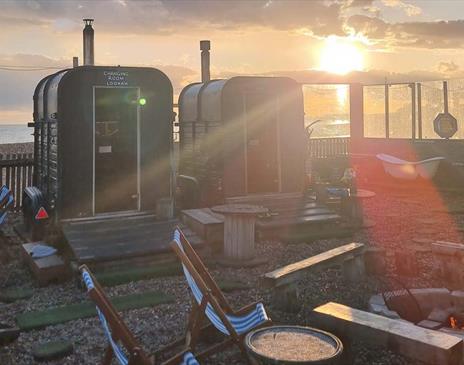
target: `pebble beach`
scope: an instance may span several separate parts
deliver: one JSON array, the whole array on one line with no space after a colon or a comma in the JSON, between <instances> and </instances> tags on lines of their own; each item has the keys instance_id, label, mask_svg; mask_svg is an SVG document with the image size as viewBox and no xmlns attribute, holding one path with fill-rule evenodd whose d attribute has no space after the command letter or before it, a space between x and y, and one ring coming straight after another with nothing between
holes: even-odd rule
<instances>
[{"instance_id":1,"label":"pebble beach","mask_svg":"<svg viewBox=\"0 0 464 365\"><path fill-rule=\"evenodd\" d=\"M15 154L26 154L33 153L33 150L34 146L33 142L28 142L24 143L14 143L0 144L0 155Z\"/></svg>"}]
</instances>

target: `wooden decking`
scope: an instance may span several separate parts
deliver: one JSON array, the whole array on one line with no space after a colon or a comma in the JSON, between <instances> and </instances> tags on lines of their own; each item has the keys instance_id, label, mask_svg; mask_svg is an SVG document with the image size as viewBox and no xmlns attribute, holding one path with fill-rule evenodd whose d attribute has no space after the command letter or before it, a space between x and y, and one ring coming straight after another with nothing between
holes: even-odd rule
<instances>
[{"instance_id":1,"label":"wooden decking","mask_svg":"<svg viewBox=\"0 0 464 365\"><path fill-rule=\"evenodd\" d=\"M180 224L179 220L156 221L154 214L130 216L69 222L63 224L63 233L75 259L79 264L100 262L151 256L172 251L169 246L175 226ZM202 245L203 241L187 227L182 227L185 233L194 246Z\"/></svg>"},{"instance_id":2,"label":"wooden decking","mask_svg":"<svg viewBox=\"0 0 464 365\"><path fill-rule=\"evenodd\" d=\"M346 235L350 231L337 226L342 218L327 206L316 202L313 198L302 194L288 193L277 194L255 195L227 199L226 203L237 204L247 203L263 206L269 209L270 213L259 215L256 224L256 230L262 238L279 239L285 241L294 241L339 235ZM203 238L209 242L221 242L223 235L223 217L207 208L186 210L182 212L182 221Z\"/></svg>"}]
</instances>

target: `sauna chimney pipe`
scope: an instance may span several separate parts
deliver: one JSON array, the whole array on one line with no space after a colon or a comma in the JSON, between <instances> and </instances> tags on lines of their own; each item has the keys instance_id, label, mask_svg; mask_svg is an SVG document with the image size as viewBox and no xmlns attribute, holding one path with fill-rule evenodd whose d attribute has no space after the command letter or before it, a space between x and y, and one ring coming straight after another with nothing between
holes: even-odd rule
<instances>
[{"instance_id":1,"label":"sauna chimney pipe","mask_svg":"<svg viewBox=\"0 0 464 365\"><path fill-rule=\"evenodd\" d=\"M92 26L94 19L82 19L85 23L85 27L83 31L83 65L94 65L94 30Z\"/></svg>"},{"instance_id":2,"label":"sauna chimney pipe","mask_svg":"<svg viewBox=\"0 0 464 365\"><path fill-rule=\"evenodd\" d=\"M201 58L201 77L202 83L206 83L206 82L210 81L210 41L208 40L201 40L200 42Z\"/></svg>"}]
</instances>

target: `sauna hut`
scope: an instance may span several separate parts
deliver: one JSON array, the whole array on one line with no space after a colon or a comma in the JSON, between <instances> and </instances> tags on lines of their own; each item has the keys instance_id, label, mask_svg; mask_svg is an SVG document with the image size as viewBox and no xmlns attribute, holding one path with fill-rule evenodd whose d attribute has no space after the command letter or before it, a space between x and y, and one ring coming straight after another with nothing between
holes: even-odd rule
<instances>
[{"instance_id":1,"label":"sauna hut","mask_svg":"<svg viewBox=\"0 0 464 365\"><path fill-rule=\"evenodd\" d=\"M170 81L161 71L150 68L83 66L54 73L40 81L34 93L34 128L35 154L34 185L42 194L48 210L55 220L92 217L121 212L155 211L159 200L170 196L171 187L170 154L172 146L172 107L173 93Z\"/></svg>"},{"instance_id":2,"label":"sauna hut","mask_svg":"<svg viewBox=\"0 0 464 365\"><path fill-rule=\"evenodd\" d=\"M234 77L229 79L208 81L189 85L183 89L179 97L180 160L178 182L181 192L183 207L206 206L223 202L226 198L254 194L302 192L304 177L304 159L305 151L303 97L300 85L290 78L280 77Z\"/></svg>"},{"instance_id":3,"label":"sauna hut","mask_svg":"<svg viewBox=\"0 0 464 365\"><path fill-rule=\"evenodd\" d=\"M172 171L171 164L173 113L173 91L171 83L165 74L155 68L122 67L86 65L61 71L46 77L38 83L34 93L34 139L35 147L33 186L26 188L23 195L23 212L27 228L31 230L33 239L43 238L44 225L55 227L61 232L80 263L122 257L138 256L165 250L169 237L158 234L160 229L169 235L172 227L165 224L172 216Z\"/></svg>"}]
</instances>

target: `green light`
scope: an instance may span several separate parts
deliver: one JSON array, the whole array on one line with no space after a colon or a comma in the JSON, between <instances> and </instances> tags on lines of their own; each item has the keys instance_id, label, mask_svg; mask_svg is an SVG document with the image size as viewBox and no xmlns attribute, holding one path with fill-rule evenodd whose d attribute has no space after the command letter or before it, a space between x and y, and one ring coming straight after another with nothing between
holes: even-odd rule
<instances>
[{"instance_id":1,"label":"green light","mask_svg":"<svg viewBox=\"0 0 464 365\"><path fill-rule=\"evenodd\" d=\"M140 106L142 106L146 105L146 101L147 102L145 98L140 98L139 101L138 100Z\"/></svg>"}]
</instances>

